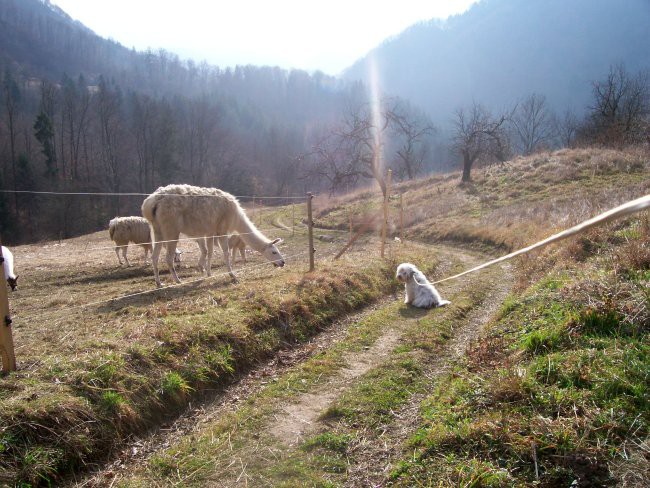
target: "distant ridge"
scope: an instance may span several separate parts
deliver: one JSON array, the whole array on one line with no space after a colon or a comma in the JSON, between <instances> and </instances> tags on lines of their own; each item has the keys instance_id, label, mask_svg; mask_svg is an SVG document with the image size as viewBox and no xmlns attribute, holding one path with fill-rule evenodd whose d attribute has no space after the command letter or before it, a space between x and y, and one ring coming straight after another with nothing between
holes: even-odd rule
<instances>
[{"instance_id":1,"label":"distant ridge","mask_svg":"<svg viewBox=\"0 0 650 488\"><path fill-rule=\"evenodd\" d=\"M386 92L407 98L426 111L439 123L448 122L456 108L474 100L497 110L535 92L544 94L553 108L561 112L570 107L580 114L590 99L591 81L605 76L611 64L624 63L629 72L650 68L650 0L482 0L462 15L451 17L447 21L433 20L416 24L397 36L384 42L345 71L343 79L368 81L368 67L371 57L375 57L382 89Z\"/></svg>"}]
</instances>

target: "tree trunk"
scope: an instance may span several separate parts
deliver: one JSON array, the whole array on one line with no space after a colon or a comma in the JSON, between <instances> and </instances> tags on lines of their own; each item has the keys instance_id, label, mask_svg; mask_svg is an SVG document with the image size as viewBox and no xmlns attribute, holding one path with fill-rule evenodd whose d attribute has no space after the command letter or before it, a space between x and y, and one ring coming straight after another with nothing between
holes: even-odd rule
<instances>
[{"instance_id":1,"label":"tree trunk","mask_svg":"<svg viewBox=\"0 0 650 488\"><path fill-rule=\"evenodd\" d=\"M463 172L461 182L467 182L471 181L471 170L473 163L473 161L467 153L463 153Z\"/></svg>"}]
</instances>

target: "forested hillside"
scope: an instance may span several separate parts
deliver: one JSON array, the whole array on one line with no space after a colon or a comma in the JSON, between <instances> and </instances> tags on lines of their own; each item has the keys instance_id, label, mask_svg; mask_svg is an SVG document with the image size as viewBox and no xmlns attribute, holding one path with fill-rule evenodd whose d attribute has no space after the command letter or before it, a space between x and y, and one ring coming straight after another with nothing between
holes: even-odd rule
<instances>
[{"instance_id":1,"label":"forested hillside","mask_svg":"<svg viewBox=\"0 0 650 488\"><path fill-rule=\"evenodd\" d=\"M0 189L81 192L150 192L160 185L177 182L220 187L239 195L286 195L307 189L296 168L299 158L326 127L339 119L346 107L365 101L364 88L357 84L345 85L320 73L247 66L225 69L183 60L168 52L137 52L100 37L45 0L0 0L0 167ZM139 212L140 197L107 198L62 197L4 194L0 196L4 241L23 241L46 237L64 237L105 226L110 216Z\"/></svg>"},{"instance_id":2,"label":"forested hillside","mask_svg":"<svg viewBox=\"0 0 650 488\"><path fill-rule=\"evenodd\" d=\"M440 125L449 124L455 110L475 101L497 111L511 106L533 93L545 95L550 107L561 115L568 109L580 116L589 107L591 82L600 78L612 64L624 64L631 73L650 68L650 52L647 48L650 29L650 3L646 0L627 0L623 2L610 0L481 0L464 13L443 21L435 19L415 25L379 46L345 72L344 78L350 80L370 80L370 66L374 63L382 89L410 100L421 107Z\"/></svg>"}]
</instances>

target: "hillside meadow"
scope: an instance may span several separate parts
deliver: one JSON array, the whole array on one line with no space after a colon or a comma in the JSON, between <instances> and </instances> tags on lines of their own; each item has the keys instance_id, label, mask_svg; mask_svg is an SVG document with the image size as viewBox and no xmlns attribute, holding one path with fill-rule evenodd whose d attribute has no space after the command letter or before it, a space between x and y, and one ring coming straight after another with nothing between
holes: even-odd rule
<instances>
[{"instance_id":1,"label":"hillside meadow","mask_svg":"<svg viewBox=\"0 0 650 488\"><path fill-rule=\"evenodd\" d=\"M397 263L410 260L436 277L530 243L633 198L650 193L650 164L647 152L573 149L535 155L475 171L473 183L459 186L459 174L438 175L395 185L391 207L391 228L386 260L379 260L377 232L367 234L337 262L330 257L346 243L350 213L355 227L381 208L381 198L369 190L331 199L320 196L315 201L317 271L307 274L305 227L290 231L290 207L267 209L255 220L269 236L283 237L287 266L279 271L252 254L249 264L238 264L240 282L233 284L215 263L211 280L199 281L193 242L186 245L181 272L185 285L155 291L150 267L142 266L140 250L130 250L133 268L119 268L106 231L69 240L14 248L21 274L20 290L10 296L20 370L0 379L0 483L38 485L59 482L65 475L87 471L113 458L130 439L172 419L189 406L213 397L270 358L312 340L338 320L400 290L393 276ZM471 347L469 359L458 362L450 376L418 377L418 361L444 350L449 333L432 323L432 334L418 334L419 317L410 317L405 329L414 342L410 347L386 352L389 363L378 364L349 385L342 408L330 411L330 421L306 449L289 450L284 465L293 475L284 481L296 487L302 476L324 486L360 482L353 469L369 446L382 442L381 431L399 420L396 412L415 402L410 424L387 461L387 470L373 479L411 486L417 484L524 485L538 478L549 486L579 476L585 458L607 479L623 476L632 461L623 455L629 438L641 444L647 432L647 395L641 385L647 381L648 237L646 214L518 259L512 272L498 276L513 283L511 294L496 315L485 304L492 274L456 284L459 303L441 318L451 331L472 312L490 319L486 336ZM440 267L441 243L478 256ZM356 387L369 394L369 403L390 406L375 417L349 396ZM398 309L380 314L375 326L378 333L405 316ZM404 243L392 240L399 232L399 194L404 202ZM336 473L308 460L322 455L335 460ZM601 384L590 371L614 378L625 372L622 384ZM388 365L402 353L414 355L398 370ZM151 475L164 484L167 461ZM532 451L538 457L538 472L529 468ZM409 384L428 399L419 405ZM494 420L511 415L513 429ZM393 401L380 393L390 383ZM512 389L496 396L494 385ZM512 430L519 438L503 437ZM610 430L603 445L602 430ZM643 465L640 453L632 459Z\"/></svg>"}]
</instances>

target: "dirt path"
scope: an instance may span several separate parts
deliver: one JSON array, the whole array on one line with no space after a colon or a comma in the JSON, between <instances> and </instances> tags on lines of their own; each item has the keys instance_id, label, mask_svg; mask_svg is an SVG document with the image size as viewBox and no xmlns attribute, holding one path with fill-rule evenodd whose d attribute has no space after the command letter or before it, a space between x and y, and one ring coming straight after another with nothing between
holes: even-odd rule
<instances>
[{"instance_id":1,"label":"dirt path","mask_svg":"<svg viewBox=\"0 0 650 488\"><path fill-rule=\"evenodd\" d=\"M361 376L385 360L397 344L400 338L399 332L391 330L378 339L373 346L361 353L349 354L344 357L346 365L336 378L324 385L318 392L305 394L298 398L298 401L285 406L282 412L276 415L276 422L269 427L269 432L289 446L294 446L303 441L306 436L314 431L318 426L317 419L325 410L346 388L353 380Z\"/></svg>"},{"instance_id":2,"label":"dirt path","mask_svg":"<svg viewBox=\"0 0 650 488\"><path fill-rule=\"evenodd\" d=\"M419 407L429 393L415 393L410 399L408 404L395 413L395 421L387 426L382 434L368 442L360 442L349 456L357 461L350 465L345 486L384 486L395 461L399 459L403 453L404 442L413 434L419 422ZM436 380L449 373L455 365L464 360L465 353L469 345L479 337L485 325L490 321L512 289L511 265L503 265L503 279L495 283L484 301L482 306L473 310L462 327L455 331L453 336L433 362L427 365L423 373L429 377L431 387L435 386Z\"/></svg>"},{"instance_id":3,"label":"dirt path","mask_svg":"<svg viewBox=\"0 0 650 488\"><path fill-rule=\"evenodd\" d=\"M402 333L399 326L387 329L383 335L377 339L373 345L361 353L352 353L345 355L344 360L346 365L337 376L333 378L316 392L311 392L303 395L294 402L284 407L282 412L276 415L276 422L269 427L269 431L284 443L290 446L296 445L319 428L318 418L342 392L346 390L352 382L386 360L400 341ZM476 312L477 320L472 321L472 325L457 331L440 358L440 364L446 364L449 360L449 356L460 356L471 339L477 336L480 330L480 318L490 316L482 309ZM458 259L469 268L481 261L471 254L445 249L445 261L437 273L447 271L453 258ZM456 294L463 285L462 283L452 283L444 289L445 296L451 297Z\"/></svg>"},{"instance_id":4,"label":"dirt path","mask_svg":"<svg viewBox=\"0 0 650 488\"><path fill-rule=\"evenodd\" d=\"M378 311L395 305L396 297L389 297L363 311L338 322L311 342L294 349L280 352L272 361L254 371L226 390L215 399L189 409L184 415L170 425L164 426L148 437L135 440L116 457L115 461L90 477L72 483L73 486L110 486L127 479L153 455L180 442L189 436L198 435L206 425L240 408L247 399L263 390L267 385L309 358L344 340L349 326ZM343 354L344 367L312 391L300 394L280 404L265 427L266 433L288 448L293 449L308 436L318 432L322 427L319 417L356 380L372 369L386 361L401 340L404 327L400 323L388 325L371 345L358 352ZM347 484L351 486L375 485L384 478L393 458L398 454L401 443L411 432L422 396L415 393L404 408L397 412L396 419L378 440L357 445L353 458L369 460L350 466ZM425 374L433 378L447 371L452 363L462 356L468 344L475 338L509 291L511 282L508 272L504 270L504 278L479 308L472 311L470 317L453 334L436 360L425 368ZM481 261L483 256L447 247L440 247L442 261L436 273L437 277L449 274L453 266L465 269ZM256 481L240 475L228 480L220 475L216 486L244 485ZM453 298L466 285L460 281L441 287L442 295ZM418 318L405 318L403 322L413 321Z\"/></svg>"}]
</instances>

